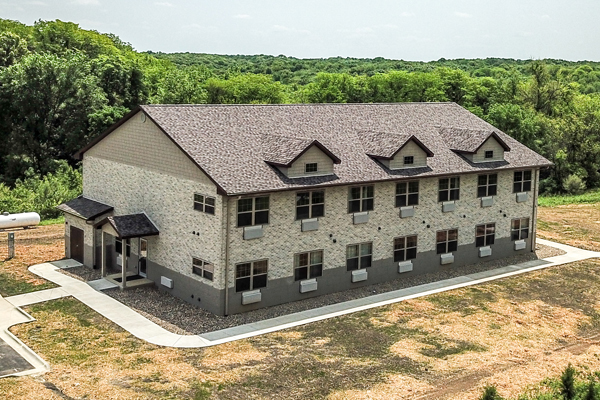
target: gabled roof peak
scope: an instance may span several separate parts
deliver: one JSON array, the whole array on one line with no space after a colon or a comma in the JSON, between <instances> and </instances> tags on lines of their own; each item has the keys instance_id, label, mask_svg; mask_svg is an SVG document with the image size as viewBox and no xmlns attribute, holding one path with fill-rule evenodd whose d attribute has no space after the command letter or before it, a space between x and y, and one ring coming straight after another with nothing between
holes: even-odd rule
<instances>
[{"instance_id":1,"label":"gabled roof peak","mask_svg":"<svg viewBox=\"0 0 600 400\"><path fill-rule=\"evenodd\" d=\"M408 143L412 141L424 151L427 155L427 157L432 157L434 154L422 141L418 139L416 135L411 133L391 133L371 131L359 132L359 134L363 140L363 144L366 150L366 154L372 157L380 159L391 159Z\"/></svg>"},{"instance_id":2,"label":"gabled roof peak","mask_svg":"<svg viewBox=\"0 0 600 400\"><path fill-rule=\"evenodd\" d=\"M452 127L440 127L439 132L451 150L462 153L476 153L482 145L491 137L495 139L503 148L506 151L510 151L510 148L495 129L472 129Z\"/></svg>"},{"instance_id":3,"label":"gabled roof peak","mask_svg":"<svg viewBox=\"0 0 600 400\"><path fill-rule=\"evenodd\" d=\"M262 136L264 161L275 166L289 167L301 156L312 147L315 146L332 159L334 164L338 164L342 161L319 141L315 139L296 137L290 137L282 135L270 134L266 134Z\"/></svg>"}]
</instances>

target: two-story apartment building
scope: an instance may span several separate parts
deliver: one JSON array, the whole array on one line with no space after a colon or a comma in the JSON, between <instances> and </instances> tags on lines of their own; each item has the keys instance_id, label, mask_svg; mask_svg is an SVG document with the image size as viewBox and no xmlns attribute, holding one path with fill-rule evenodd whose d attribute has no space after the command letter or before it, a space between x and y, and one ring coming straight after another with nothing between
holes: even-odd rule
<instances>
[{"instance_id":1,"label":"two-story apartment building","mask_svg":"<svg viewBox=\"0 0 600 400\"><path fill-rule=\"evenodd\" d=\"M539 169L551 164L547 160L455 103L401 103L395 104L219 105L150 105L136 109L78 153L83 162L83 196L60 206L66 217L66 254L88 266L121 273L123 287L129 279L144 277L174 295L217 314L231 314L442 269L456 268L482 260L503 258L533 249Z\"/></svg>"}]
</instances>

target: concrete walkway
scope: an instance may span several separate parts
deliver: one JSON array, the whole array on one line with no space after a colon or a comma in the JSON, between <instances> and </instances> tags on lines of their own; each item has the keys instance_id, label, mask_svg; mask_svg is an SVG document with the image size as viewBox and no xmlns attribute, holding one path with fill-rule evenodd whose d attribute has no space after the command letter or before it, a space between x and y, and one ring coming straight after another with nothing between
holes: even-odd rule
<instances>
[{"instance_id":1,"label":"concrete walkway","mask_svg":"<svg viewBox=\"0 0 600 400\"><path fill-rule=\"evenodd\" d=\"M464 276L393 291L266 320L199 335L180 335L169 332L116 300L96 290L89 285L59 272L60 267L71 266L72 260L35 265L29 268L31 272L60 286L60 288L52 289L6 298L16 310L21 306L51 299L67 296L72 296L140 339L157 345L184 348L205 347L277 331L343 315L403 301L409 299L420 297L517 275L549 267L586 259L600 257L600 252L588 251L544 240L538 238L538 243L558 248L566 252L566 254L541 260L536 260Z\"/></svg>"}]
</instances>

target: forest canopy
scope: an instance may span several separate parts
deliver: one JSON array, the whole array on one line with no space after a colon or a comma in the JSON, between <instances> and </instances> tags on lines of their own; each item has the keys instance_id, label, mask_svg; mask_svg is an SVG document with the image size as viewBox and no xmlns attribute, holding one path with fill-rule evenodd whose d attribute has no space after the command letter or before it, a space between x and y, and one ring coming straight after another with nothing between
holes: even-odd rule
<instances>
[{"instance_id":1,"label":"forest canopy","mask_svg":"<svg viewBox=\"0 0 600 400\"><path fill-rule=\"evenodd\" d=\"M344 58L300 59L286 56L141 53L115 35L81 29L77 24L59 21L38 21L31 26L0 18L0 179L0 192L49 175L53 177L78 167L71 155L136 106L154 103L170 104L203 103L233 104L423 102L456 102L551 160L555 165L542 173L541 192L570 192L600 187L600 63L557 60L467 59L414 62L401 60Z\"/></svg>"}]
</instances>

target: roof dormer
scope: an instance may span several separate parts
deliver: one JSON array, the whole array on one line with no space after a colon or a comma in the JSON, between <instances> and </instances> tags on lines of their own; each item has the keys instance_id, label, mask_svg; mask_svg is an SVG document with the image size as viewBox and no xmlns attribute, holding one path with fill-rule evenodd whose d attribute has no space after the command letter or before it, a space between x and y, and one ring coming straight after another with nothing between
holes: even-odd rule
<instances>
[{"instance_id":1,"label":"roof dormer","mask_svg":"<svg viewBox=\"0 0 600 400\"><path fill-rule=\"evenodd\" d=\"M378 160L388 168L393 170L409 168L421 168L427 166L427 158L434 155L416 136L412 135L371 134L368 139L367 152L368 155Z\"/></svg>"},{"instance_id":2,"label":"roof dormer","mask_svg":"<svg viewBox=\"0 0 600 400\"><path fill-rule=\"evenodd\" d=\"M504 161L504 153L511 150L510 148L495 131L462 129L458 128L442 128L440 133L452 151L460 154L468 160L474 163L478 163L498 161Z\"/></svg>"},{"instance_id":3,"label":"roof dormer","mask_svg":"<svg viewBox=\"0 0 600 400\"><path fill-rule=\"evenodd\" d=\"M279 137L270 137L264 152L265 162L276 167L287 177L292 178L330 175L334 173L334 164L338 164L342 161L317 140L298 138Z\"/></svg>"}]
</instances>

